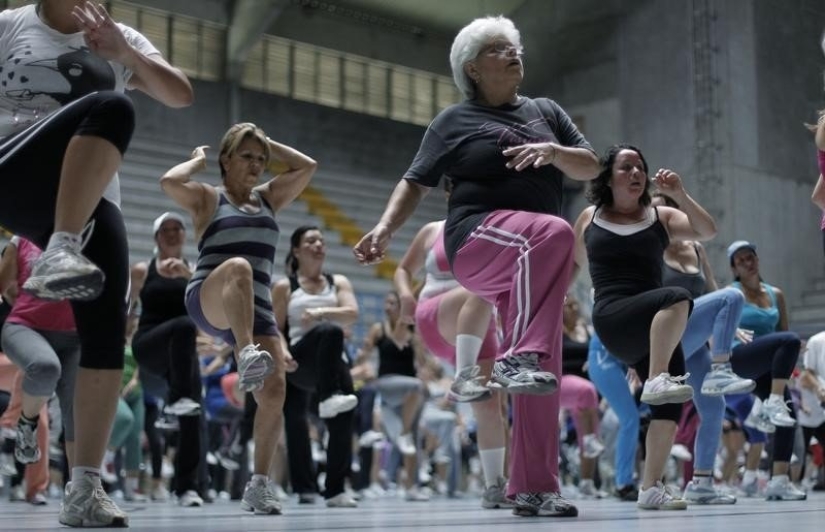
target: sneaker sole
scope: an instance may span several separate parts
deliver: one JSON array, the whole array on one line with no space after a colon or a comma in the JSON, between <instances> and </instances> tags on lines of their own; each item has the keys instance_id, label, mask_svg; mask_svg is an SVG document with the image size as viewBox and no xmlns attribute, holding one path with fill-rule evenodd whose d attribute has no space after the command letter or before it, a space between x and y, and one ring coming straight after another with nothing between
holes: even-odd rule
<instances>
[{"instance_id":1,"label":"sneaker sole","mask_svg":"<svg viewBox=\"0 0 825 532\"><path fill-rule=\"evenodd\" d=\"M494 502L489 502L482 500L481 505L482 508L492 510L500 509L504 510L509 509L514 509L518 506L514 503Z\"/></svg>"},{"instance_id":2,"label":"sneaker sole","mask_svg":"<svg viewBox=\"0 0 825 532\"><path fill-rule=\"evenodd\" d=\"M321 412L319 407L319 417L322 418L327 419L335 417L341 413L348 412L352 410L357 406L358 402L357 398L354 399L330 411L325 411Z\"/></svg>"},{"instance_id":3,"label":"sneaker sole","mask_svg":"<svg viewBox=\"0 0 825 532\"><path fill-rule=\"evenodd\" d=\"M718 498L714 496L715 497L692 499L683 499L690 505L731 505L736 504L737 500L735 498L731 499Z\"/></svg>"},{"instance_id":4,"label":"sneaker sole","mask_svg":"<svg viewBox=\"0 0 825 532\"><path fill-rule=\"evenodd\" d=\"M172 416L179 417L196 416L200 414L201 410L200 406L196 406L198 407L183 409L173 409L168 407L164 408L163 413Z\"/></svg>"},{"instance_id":5,"label":"sneaker sole","mask_svg":"<svg viewBox=\"0 0 825 532\"><path fill-rule=\"evenodd\" d=\"M274 509L270 511L265 511L259 510L255 508L250 504L243 500L242 500L240 505L242 510L253 513L256 515L282 515L282 509Z\"/></svg>"},{"instance_id":6,"label":"sneaker sole","mask_svg":"<svg viewBox=\"0 0 825 532\"><path fill-rule=\"evenodd\" d=\"M513 515L523 517L578 517L578 512L577 508L573 507L571 509L561 512L552 512L544 511L531 507L516 505L513 509Z\"/></svg>"},{"instance_id":7,"label":"sneaker sole","mask_svg":"<svg viewBox=\"0 0 825 532\"><path fill-rule=\"evenodd\" d=\"M732 385L734 386L708 388L704 387L701 388L701 394L708 396L718 396L732 394L751 393L755 388L757 384L753 383L748 385Z\"/></svg>"},{"instance_id":8,"label":"sneaker sole","mask_svg":"<svg viewBox=\"0 0 825 532\"><path fill-rule=\"evenodd\" d=\"M693 398L693 389L688 387L685 391L676 391L654 394L645 395L644 392L641 396L641 401L650 405L675 404L687 402Z\"/></svg>"},{"instance_id":9,"label":"sneaker sole","mask_svg":"<svg viewBox=\"0 0 825 532\"><path fill-rule=\"evenodd\" d=\"M787 497L779 495L769 495L765 497L767 501L779 501L783 502L790 501L798 501L807 499L807 495L800 497Z\"/></svg>"},{"instance_id":10,"label":"sneaker sole","mask_svg":"<svg viewBox=\"0 0 825 532\"><path fill-rule=\"evenodd\" d=\"M683 504L662 505L648 504L637 503L637 508L644 510L669 511L678 511L687 509L687 502L683 502Z\"/></svg>"},{"instance_id":11,"label":"sneaker sole","mask_svg":"<svg viewBox=\"0 0 825 532\"><path fill-rule=\"evenodd\" d=\"M257 359L252 361L246 368L243 375L239 375L239 388L246 392L256 391L262 387L265 379L274 371L274 362L271 356L265 356L259 355Z\"/></svg>"},{"instance_id":12,"label":"sneaker sole","mask_svg":"<svg viewBox=\"0 0 825 532\"><path fill-rule=\"evenodd\" d=\"M85 301L90 301L95 299L101 294L105 280L105 275L98 270L83 275L59 278L39 277L30 277L22 288L34 296L42 299L56 301L62 300Z\"/></svg>"},{"instance_id":13,"label":"sneaker sole","mask_svg":"<svg viewBox=\"0 0 825 532\"><path fill-rule=\"evenodd\" d=\"M558 388L558 381L544 382L522 383L510 380L505 377L499 377L494 374L488 386L492 390L503 390L511 394L538 395L549 395L554 393Z\"/></svg>"},{"instance_id":14,"label":"sneaker sole","mask_svg":"<svg viewBox=\"0 0 825 532\"><path fill-rule=\"evenodd\" d=\"M119 517L114 519L109 523L90 522L82 517L68 516L61 514L59 516L59 523L70 527L79 528L129 528L129 520L127 516Z\"/></svg>"}]
</instances>

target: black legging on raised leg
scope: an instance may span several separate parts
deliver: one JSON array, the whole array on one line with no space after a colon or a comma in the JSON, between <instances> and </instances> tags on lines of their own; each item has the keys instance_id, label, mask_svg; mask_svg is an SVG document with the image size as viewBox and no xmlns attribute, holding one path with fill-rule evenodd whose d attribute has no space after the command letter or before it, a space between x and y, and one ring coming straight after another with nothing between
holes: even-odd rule
<instances>
[{"instance_id":1,"label":"black legging on raised leg","mask_svg":"<svg viewBox=\"0 0 825 532\"><path fill-rule=\"evenodd\" d=\"M155 326L139 329L135 334L132 341L132 350L141 370L166 379L169 385L168 403L172 404L182 397L187 397L200 404L202 398L198 356L196 349L196 340L197 330L192 320L186 315L177 317ZM198 477L202 440L200 415L179 417L178 451L175 455L175 492L180 495L190 490L198 490Z\"/></svg>"},{"instance_id":2,"label":"black legging on raised leg","mask_svg":"<svg viewBox=\"0 0 825 532\"><path fill-rule=\"evenodd\" d=\"M756 382L756 388L753 393L764 401L768 398L771 392L772 379L789 379L797 362L801 345L801 341L796 333L788 332L775 332L758 337L748 344L739 344L733 348L730 362L734 372L741 377L752 379ZM774 438L774 446L773 461L789 462L793 453L795 426L791 427L777 426ZM796 419L796 414L787 385L784 390L784 401L790 405L790 415Z\"/></svg>"},{"instance_id":3,"label":"black legging on raised leg","mask_svg":"<svg viewBox=\"0 0 825 532\"><path fill-rule=\"evenodd\" d=\"M76 136L96 136L111 142L121 153L125 152L134 129L134 111L131 101L121 93L105 91L90 94L63 107L24 130L0 142L0 225L11 232L20 235L45 248L54 227L55 206L65 152L71 139ZM83 251L85 256L100 267L106 277L102 294L93 301L72 303L81 345L80 367L94 369L122 369L124 355L129 268L126 232L121 211L113 202L104 199L99 203L90 220L93 225L91 236Z\"/></svg>"}]
</instances>

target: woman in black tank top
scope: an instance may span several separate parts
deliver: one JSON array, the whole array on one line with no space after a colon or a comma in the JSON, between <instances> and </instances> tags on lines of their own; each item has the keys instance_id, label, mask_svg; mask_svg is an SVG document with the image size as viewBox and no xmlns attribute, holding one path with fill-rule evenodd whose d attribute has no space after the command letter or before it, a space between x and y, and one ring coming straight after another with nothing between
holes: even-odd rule
<instances>
[{"instance_id":1,"label":"woman in black tank top","mask_svg":"<svg viewBox=\"0 0 825 532\"><path fill-rule=\"evenodd\" d=\"M610 147L603 159L603 171L590 185L587 198L595 205L584 210L576 222L576 264L583 267L588 261L595 294L592 322L600 338L611 353L635 369L641 379L647 379L641 399L651 404L652 418L647 438L647 456L642 487L639 493L638 506L647 509L686 509L686 502L670 494L660 482L673 440L682 403L692 397L692 388L683 383L684 357L679 344L692 306L691 294L683 288L662 286L662 259L664 250L672 239L707 240L716 235L715 221L684 191L680 176L670 170L660 169L652 180L660 191L676 198L683 207L683 211L665 207L651 208L647 163L638 149L627 144Z\"/></svg>"},{"instance_id":2,"label":"woman in black tank top","mask_svg":"<svg viewBox=\"0 0 825 532\"><path fill-rule=\"evenodd\" d=\"M198 492L198 474L202 451L200 423L202 395L199 362L196 346L197 328L187 313L184 304L184 292L192 271L182 255L186 234L183 216L168 211L158 217L153 224L157 253L150 261L137 263L132 268L132 298L140 298L141 315L132 342L133 354L143 374L150 374L163 380L169 386L164 413L178 417L180 427L178 449L174 461L175 477L174 482L175 492L184 506L200 506L204 503Z\"/></svg>"}]
</instances>

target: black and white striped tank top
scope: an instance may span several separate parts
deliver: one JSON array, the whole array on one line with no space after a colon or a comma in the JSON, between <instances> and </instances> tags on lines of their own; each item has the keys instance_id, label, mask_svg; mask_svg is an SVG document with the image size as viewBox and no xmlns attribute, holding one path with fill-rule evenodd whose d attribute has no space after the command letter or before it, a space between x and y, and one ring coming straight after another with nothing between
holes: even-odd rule
<instances>
[{"instance_id":1,"label":"black and white striped tank top","mask_svg":"<svg viewBox=\"0 0 825 532\"><path fill-rule=\"evenodd\" d=\"M187 292L204 281L211 271L228 259L236 257L246 258L253 270L254 303L256 316L272 315L271 287L276 247L279 236L279 229L274 212L268 203L256 190L252 194L257 198L261 207L257 213L245 212L230 202L223 190L218 188L218 205L198 244L198 255L195 271L187 287Z\"/></svg>"}]
</instances>

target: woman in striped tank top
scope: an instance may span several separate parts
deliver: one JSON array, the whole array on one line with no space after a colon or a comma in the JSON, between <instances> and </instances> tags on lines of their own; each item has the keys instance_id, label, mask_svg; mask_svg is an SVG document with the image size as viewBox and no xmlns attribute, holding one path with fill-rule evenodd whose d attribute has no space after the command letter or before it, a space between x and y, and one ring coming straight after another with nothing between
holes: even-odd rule
<instances>
[{"instance_id":1,"label":"woman in striped tank top","mask_svg":"<svg viewBox=\"0 0 825 532\"><path fill-rule=\"evenodd\" d=\"M266 480L275 445L280 438L285 387L285 368L294 364L275 323L270 288L278 230L275 213L292 202L301 192L314 174L317 164L313 159L292 148L269 139L261 129L249 122L231 126L222 140L219 157L222 185L217 187L190 178L206 166L205 146L197 147L189 160L170 169L161 179L162 189L192 216L199 252L195 270L186 291L185 300L188 313L200 328L234 346L239 375L239 384L245 391L252 391L258 404L253 437L255 444L254 473L244 492L241 508L260 514L281 514L281 506ZM276 176L260 185L262 175L267 168Z\"/></svg>"}]
</instances>

